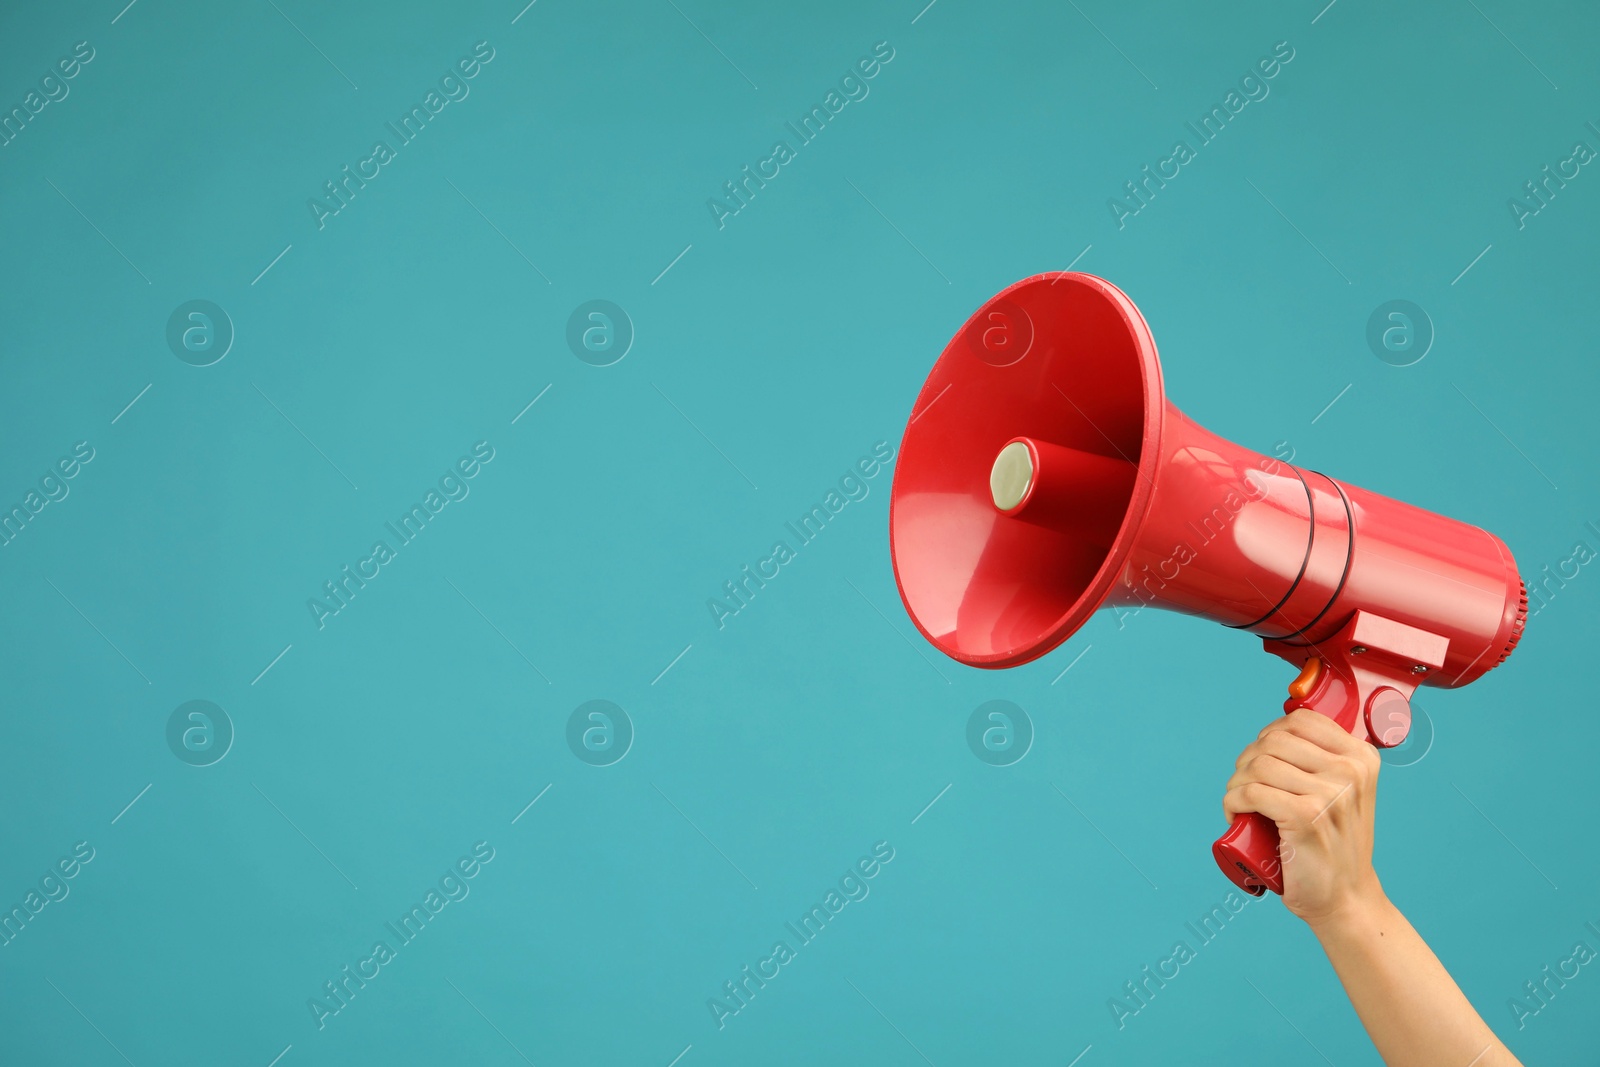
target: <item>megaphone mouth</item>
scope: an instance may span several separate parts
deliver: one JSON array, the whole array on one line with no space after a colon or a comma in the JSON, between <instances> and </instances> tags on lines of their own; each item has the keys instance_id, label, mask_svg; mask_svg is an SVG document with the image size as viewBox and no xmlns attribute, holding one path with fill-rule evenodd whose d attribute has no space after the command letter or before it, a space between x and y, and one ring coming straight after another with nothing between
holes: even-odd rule
<instances>
[{"instance_id":1,"label":"megaphone mouth","mask_svg":"<svg viewBox=\"0 0 1600 1067\"><path fill-rule=\"evenodd\" d=\"M950 657L977 667L1003 668L1026 662L1050 651L1080 627L1110 592L1151 500L1165 408L1158 354L1148 326L1131 300L1111 283L1089 274L1066 272L1033 276L1008 287L980 307L945 347L917 399L904 436L890 504L891 548L899 590L913 621L928 640ZM935 404L947 390L959 394L955 403Z\"/></svg>"}]
</instances>

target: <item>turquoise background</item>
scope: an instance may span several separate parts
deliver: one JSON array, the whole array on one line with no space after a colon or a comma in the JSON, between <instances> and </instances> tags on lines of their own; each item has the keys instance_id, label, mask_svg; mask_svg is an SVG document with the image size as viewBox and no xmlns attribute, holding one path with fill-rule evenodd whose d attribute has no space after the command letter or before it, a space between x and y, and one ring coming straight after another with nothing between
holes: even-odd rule
<instances>
[{"instance_id":1,"label":"turquoise background","mask_svg":"<svg viewBox=\"0 0 1600 1067\"><path fill-rule=\"evenodd\" d=\"M10 508L79 440L96 456L0 555L5 621L0 899L9 909L79 840L96 855L0 954L0 1061L21 1064L645 1064L1326 1062L1379 1062L1314 939L1274 898L1251 904L1203 948L1185 927L1227 896L1208 850L1235 755L1276 712L1291 671L1244 635L1151 610L1119 626L1105 613L1044 660L999 674L948 662L917 636L897 598L887 549L888 471L719 631L706 605L880 440L896 446L920 384L946 340L984 298L1017 278L1075 263L1128 291L1152 323L1171 397L1203 424L1246 445L1495 530L1531 577L1600 542L1593 422L1596 183L1587 166L1520 230L1506 202L1600 123L1595 11L1580 4L1475 2L1189 5L907 3L731 5L710 0L352 5L115 1L9 6L0 19L0 106L10 110L82 39L95 56L0 154L0 501ZM1600 926L1596 721L1587 684L1600 580L1582 567L1532 620L1517 655L1469 689L1424 695L1434 742L1383 772L1378 867L1387 887L1496 1030L1527 1063L1591 1063L1600 1029L1600 969L1589 965L1519 1031L1508 1001ZM895 50L869 88L720 231L706 204L882 40ZM895 859L722 1030L706 1004L880 840ZM495 859L322 1030L306 1005L479 840ZM496 458L320 631L305 604L481 440ZM1106 204L1282 40L1295 59L1122 230ZM482 40L495 58L320 231L306 203ZM1421 363L1391 367L1366 346L1367 316L1391 298L1424 307L1437 335ZM166 346L168 315L193 298L224 307L238 335L220 363L191 367ZM967 749L967 716L992 698L1020 704L1037 734L1024 760L994 768ZM637 335L620 363L592 367L567 348L567 317L591 298L624 307ZM237 736L221 762L194 768L167 748L167 717L193 698L224 707ZM567 718L591 698L617 702L637 733L621 762L591 767L567 747ZM1106 1002L1182 938L1198 956L1120 1031Z\"/></svg>"}]
</instances>

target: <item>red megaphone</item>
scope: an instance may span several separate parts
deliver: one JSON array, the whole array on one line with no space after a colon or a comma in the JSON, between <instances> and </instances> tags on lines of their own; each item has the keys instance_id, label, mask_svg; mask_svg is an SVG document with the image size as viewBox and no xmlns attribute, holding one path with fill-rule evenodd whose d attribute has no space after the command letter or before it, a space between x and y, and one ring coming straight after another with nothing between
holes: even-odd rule
<instances>
[{"instance_id":1,"label":"red megaphone","mask_svg":"<svg viewBox=\"0 0 1600 1067\"><path fill-rule=\"evenodd\" d=\"M1019 281L982 305L947 345L917 399L900 447L890 507L891 548L899 591L913 622L931 643L957 661L989 669L1020 665L1055 649L1103 605L1146 605L1197 615L1263 637L1266 650L1302 668L1284 708L1311 707L1380 748L1400 744L1410 727L1409 698L1419 684L1457 688L1505 660L1526 624L1527 598L1511 552L1496 535L1266 456L1209 433L1165 399L1156 347L1141 313L1121 290L1092 274L1059 273ZM1232 882L1254 895L1283 889L1276 825L1257 813L1237 818L1212 851Z\"/></svg>"}]
</instances>

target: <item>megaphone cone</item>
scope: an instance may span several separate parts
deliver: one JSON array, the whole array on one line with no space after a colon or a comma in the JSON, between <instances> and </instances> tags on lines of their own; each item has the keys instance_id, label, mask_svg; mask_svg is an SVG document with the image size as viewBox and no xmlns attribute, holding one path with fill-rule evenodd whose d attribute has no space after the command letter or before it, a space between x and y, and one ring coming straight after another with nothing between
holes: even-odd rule
<instances>
[{"instance_id":1,"label":"megaphone cone","mask_svg":"<svg viewBox=\"0 0 1600 1067\"><path fill-rule=\"evenodd\" d=\"M1016 667L1062 644L1100 607L1145 605L1197 615L1262 637L1268 650L1303 669L1286 707L1314 706L1355 734L1383 747L1401 742L1409 722L1408 699L1417 685L1465 685L1505 659L1519 640L1526 618L1526 596L1510 550L1492 533L1251 451L1203 429L1164 397L1157 349L1140 311L1115 285L1086 273L1059 273L1018 281L983 305L945 347L912 410L897 463L890 508L891 548L897 583L909 615L928 641L959 662L986 668ZM1226 873L1248 891L1283 890L1275 827L1258 815L1237 820L1215 852Z\"/></svg>"}]
</instances>

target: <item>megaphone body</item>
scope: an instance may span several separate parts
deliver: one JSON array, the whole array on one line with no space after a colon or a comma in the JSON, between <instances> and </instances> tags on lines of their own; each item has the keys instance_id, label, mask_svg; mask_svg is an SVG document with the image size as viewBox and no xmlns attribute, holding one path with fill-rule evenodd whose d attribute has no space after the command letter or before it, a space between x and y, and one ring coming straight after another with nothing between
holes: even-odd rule
<instances>
[{"instance_id":1,"label":"megaphone body","mask_svg":"<svg viewBox=\"0 0 1600 1067\"><path fill-rule=\"evenodd\" d=\"M1053 650L1100 608L1128 611L1147 606L1195 615L1262 637L1265 649L1300 668L1284 710L1305 706L1326 714L1354 735L1384 748L1403 742L1410 725L1410 698L1419 684L1451 688L1469 683L1504 660L1519 641L1527 613L1526 594L1510 549L1492 533L1242 447L1202 428L1165 398L1155 342L1133 302L1112 284L1088 274L1063 273L1026 278L989 300L954 336L927 379L905 430L891 498L891 546L899 592L914 623L930 642L957 661L989 669L1020 665ZM1212 850L1225 874L1250 893L1283 892L1276 826L1257 813L1238 818Z\"/></svg>"}]
</instances>

